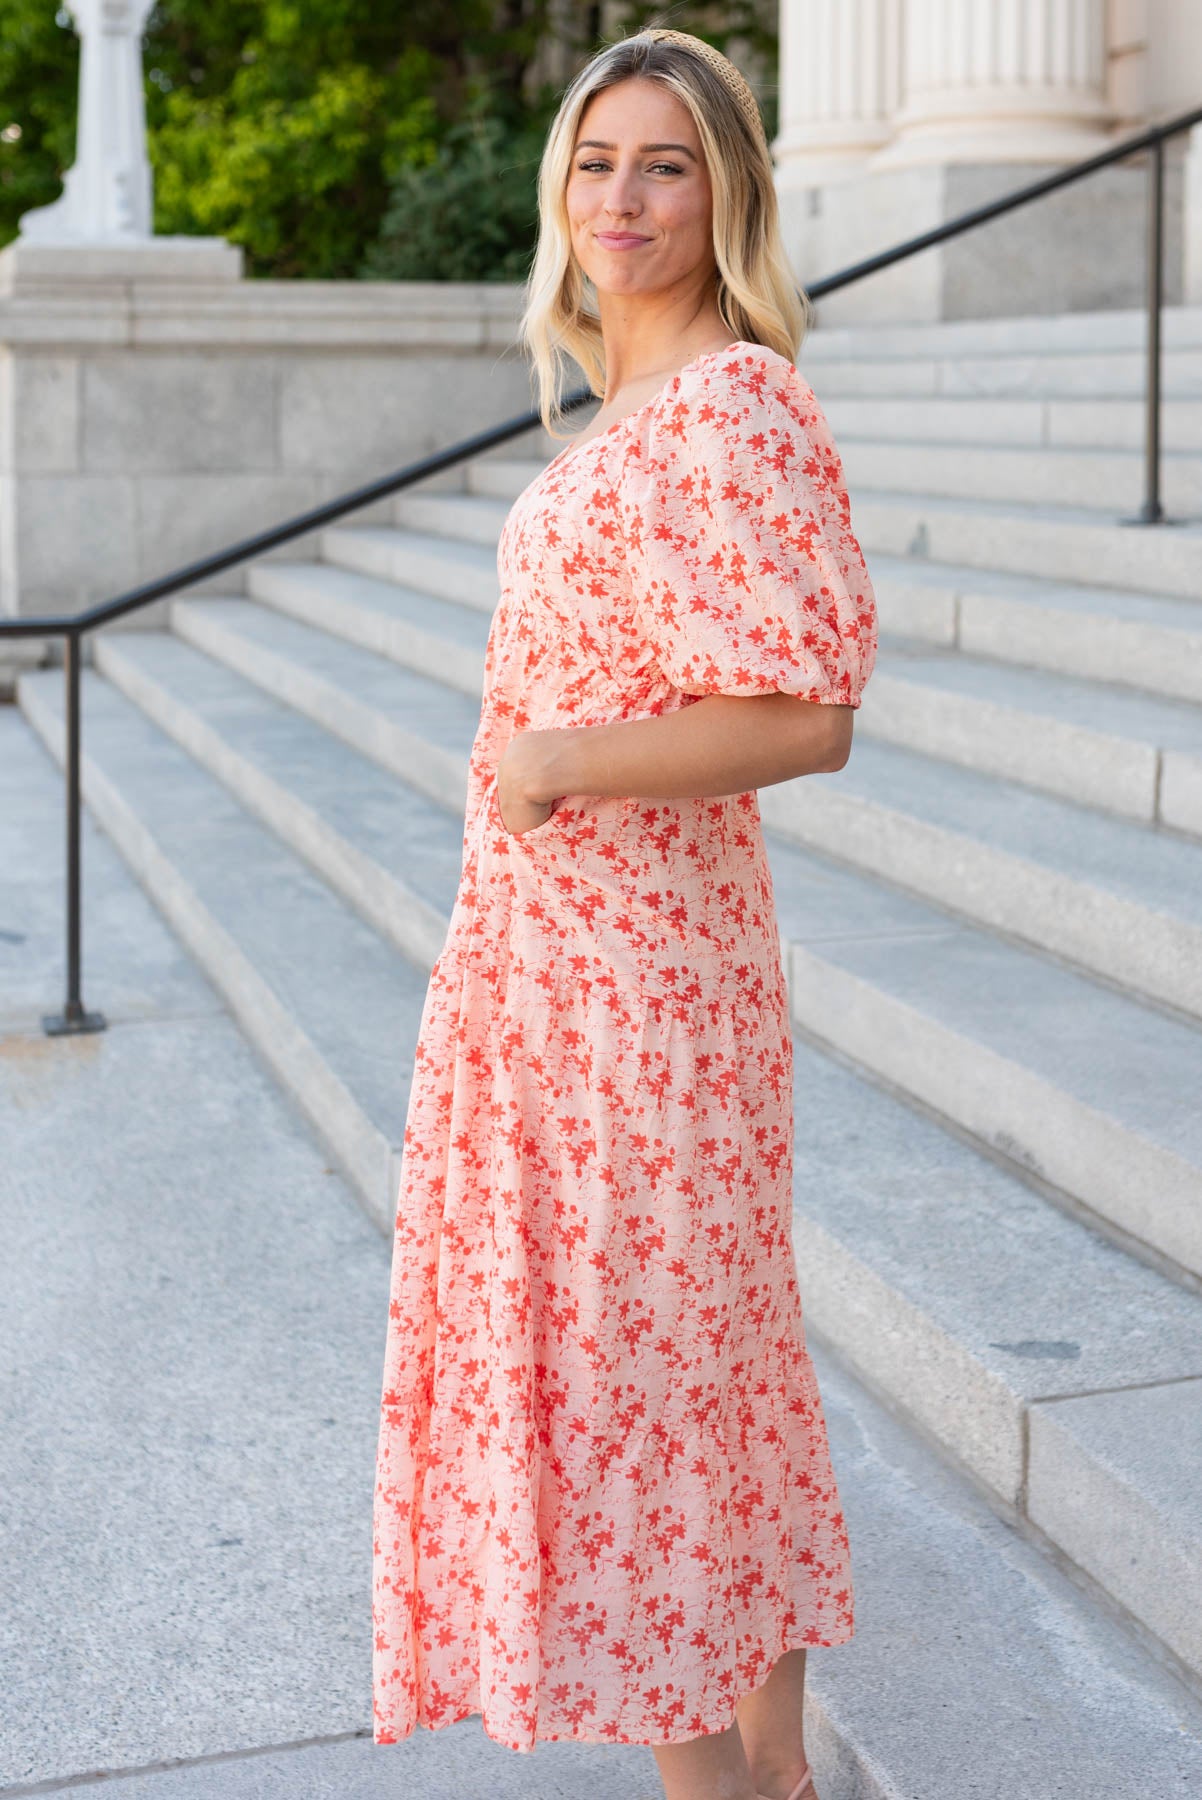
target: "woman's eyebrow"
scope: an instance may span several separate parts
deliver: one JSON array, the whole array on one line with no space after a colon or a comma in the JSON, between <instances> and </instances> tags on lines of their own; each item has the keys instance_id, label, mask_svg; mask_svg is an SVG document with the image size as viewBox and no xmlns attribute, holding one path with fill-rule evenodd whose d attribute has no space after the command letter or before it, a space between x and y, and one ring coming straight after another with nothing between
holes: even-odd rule
<instances>
[{"instance_id":1,"label":"woman's eyebrow","mask_svg":"<svg viewBox=\"0 0 1202 1800\"><path fill-rule=\"evenodd\" d=\"M643 144L638 147L640 153L644 153L669 150L681 151L696 163L697 159L692 151L686 146L682 144L666 143L656 143L652 144ZM577 150L587 147L595 147L612 151L618 147L614 144L597 140L582 140L576 145Z\"/></svg>"}]
</instances>

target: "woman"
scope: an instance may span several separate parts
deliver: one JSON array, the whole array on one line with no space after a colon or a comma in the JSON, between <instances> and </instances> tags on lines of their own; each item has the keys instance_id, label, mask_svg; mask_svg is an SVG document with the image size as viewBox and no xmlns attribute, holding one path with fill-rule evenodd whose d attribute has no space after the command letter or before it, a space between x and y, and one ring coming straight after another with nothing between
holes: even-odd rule
<instances>
[{"instance_id":1,"label":"woman","mask_svg":"<svg viewBox=\"0 0 1202 1800\"><path fill-rule=\"evenodd\" d=\"M845 1643L854 1630L849 1549L802 1321L792 1244L792 1049L772 887L755 788L843 765L876 648L875 598L850 522L840 462L819 406L792 362L806 319L780 244L769 151L752 94L732 64L694 37L654 28L605 48L572 84L550 130L540 173L541 232L522 326L551 428L562 350L582 364L604 404L513 504L498 546L502 591L486 648L483 710L470 761L461 887L426 999L404 1142L375 1497L375 1742L481 1713L487 1735L519 1751L549 1738L653 1745L667 1800L816 1800L801 1732L806 1646Z\"/></svg>"}]
</instances>

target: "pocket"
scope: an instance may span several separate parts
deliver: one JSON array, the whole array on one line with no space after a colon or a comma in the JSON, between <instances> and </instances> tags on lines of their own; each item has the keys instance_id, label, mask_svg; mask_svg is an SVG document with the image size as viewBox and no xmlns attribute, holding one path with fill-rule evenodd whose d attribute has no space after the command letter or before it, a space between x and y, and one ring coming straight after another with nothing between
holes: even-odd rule
<instances>
[{"instance_id":1,"label":"pocket","mask_svg":"<svg viewBox=\"0 0 1202 1800\"><path fill-rule=\"evenodd\" d=\"M513 832L505 825L499 805L499 786L498 779L495 774L492 779L489 805L492 816L504 836L511 841L521 843L547 833L552 825L556 823L563 809L562 799L559 807L549 815L546 820L524 832Z\"/></svg>"}]
</instances>

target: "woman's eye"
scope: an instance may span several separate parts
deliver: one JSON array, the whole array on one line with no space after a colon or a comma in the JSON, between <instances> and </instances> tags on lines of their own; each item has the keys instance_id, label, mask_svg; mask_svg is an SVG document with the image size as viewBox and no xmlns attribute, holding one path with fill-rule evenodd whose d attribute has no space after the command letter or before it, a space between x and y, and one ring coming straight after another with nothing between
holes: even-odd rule
<instances>
[{"instance_id":1,"label":"woman's eye","mask_svg":"<svg viewBox=\"0 0 1202 1800\"><path fill-rule=\"evenodd\" d=\"M590 161L582 162L576 165L579 170L586 172L590 172L595 169L608 167L603 161L595 159ZM679 174L683 172L680 166L665 162L649 165L654 170L664 170L671 174Z\"/></svg>"}]
</instances>

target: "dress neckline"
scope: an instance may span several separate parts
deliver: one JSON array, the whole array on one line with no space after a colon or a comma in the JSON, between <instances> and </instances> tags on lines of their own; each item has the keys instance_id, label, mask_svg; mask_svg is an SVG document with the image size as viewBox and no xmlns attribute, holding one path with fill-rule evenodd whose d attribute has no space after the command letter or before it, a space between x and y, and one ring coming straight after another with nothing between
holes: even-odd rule
<instances>
[{"instance_id":1,"label":"dress neckline","mask_svg":"<svg viewBox=\"0 0 1202 1800\"><path fill-rule=\"evenodd\" d=\"M545 465L546 470L554 467L576 450L600 441L621 426L636 418L658 402L684 374L710 358L725 356L742 346L743 340L736 340L723 348L701 353L667 379L660 388L641 406L622 416L600 431L587 438L569 444Z\"/></svg>"}]
</instances>

